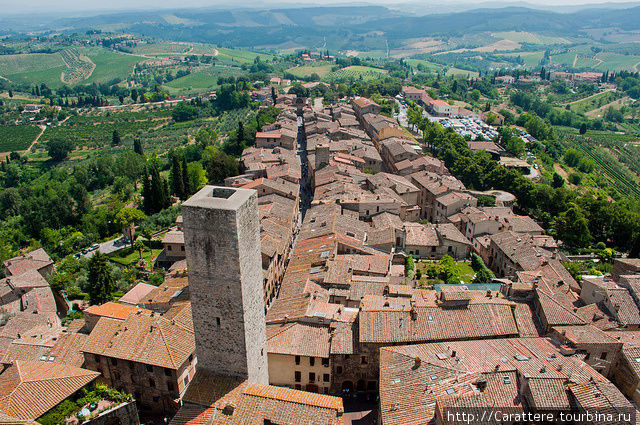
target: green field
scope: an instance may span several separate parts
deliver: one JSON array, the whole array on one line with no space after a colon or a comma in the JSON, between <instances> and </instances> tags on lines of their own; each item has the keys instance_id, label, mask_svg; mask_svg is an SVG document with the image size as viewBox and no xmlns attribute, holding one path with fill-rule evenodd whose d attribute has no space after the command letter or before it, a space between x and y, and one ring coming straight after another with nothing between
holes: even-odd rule
<instances>
[{"instance_id":1,"label":"green field","mask_svg":"<svg viewBox=\"0 0 640 425\"><path fill-rule=\"evenodd\" d=\"M16 83L29 84L37 84L44 83L49 87L54 88L62 85L61 74L68 67L64 66L61 66L53 68L35 71L4 75L7 79Z\"/></svg>"},{"instance_id":2,"label":"green field","mask_svg":"<svg viewBox=\"0 0 640 425\"><path fill-rule=\"evenodd\" d=\"M533 52L522 52L508 53L501 55L508 57L515 57L520 56L524 63L526 67L534 68L538 66L540 62L544 55L544 51L537 51Z\"/></svg>"},{"instance_id":3,"label":"green field","mask_svg":"<svg viewBox=\"0 0 640 425\"><path fill-rule=\"evenodd\" d=\"M640 56L626 55L608 52L602 52L597 54L597 58L604 62L594 68L602 71L609 70L634 70L633 68L635 65L640 63Z\"/></svg>"},{"instance_id":4,"label":"green field","mask_svg":"<svg viewBox=\"0 0 640 425\"><path fill-rule=\"evenodd\" d=\"M328 81L343 81L358 80L367 81L383 77L387 75L388 71L376 68L364 66L350 66L325 75L324 79Z\"/></svg>"},{"instance_id":5,"label":"green field","mask_svg":"<svg viewBox=\"0 0 640 425\"><path fill-rule=\"evenodd\" d=\"M178 54L183 54L188 52L192 47L189 43L165 42L159 42L157 43L140 44L133 48L133 53L137 54L148 55Z\"/></svg>"},{"instance_id":6,"label":"green field","mask_svg":"<svg viewBox=\"0 0 640 425\"><path fill-rule=\"evenodd\" d=\"M29 84L44 83L53 89L62 85L61 75L67 68L60 55L61 54L50 54L6 55L0 57L0 75L14 82ZM118 78L125 78L132 73L135 64L146 59L136 56L116 53L108 50L97 48L77 48L79 53L87 56L94 62L96 66L92 74L85 80L80 81L79 84L103 83Z\"/></svg>"},{"instance_id":7,"label":"green field","mask_svg":"<svg viewBox=\"0 0 640 425\"><path fill-rule=\"evenodd\" d=\"M217 82L218 77L211 74L201 73L193 73L164 84L165 87L179 91L188 90L201 91L212 90L218 87Z\"/></svg>"},{"instance_id":8,"label":"green field","mask_svg":"<svg viewBox=\"0 0 640 425\"><path fill-rule=\"evenodd\" d=\"M47 69L60 67L65 65L61 57L58 53L50 54L43 54L37 53L35 54L4 55L0 56L0 75L6 76L7 75L28 72L41 71Z\"/></svg>"},{"instance_id":9,"label":"green field","mask_svg":"<svg viewBox=\"0 0 640 425\"><path fill-rule=\"evenodd\" d=\"M417 68L419 64L420 65L426 69L432 72L436 72L442 69L442 65L431 62L425 60L417 59L406 59L406 62L411 66L415 68Z\"/></svg>"},{"instance_id":10,"label":"green field","mask_svg":"<svg viewBox=\"0 0 640 425\"><path fill-rule=\"evenodd\" d=\"M551 62L556 64L560 64L565 66L572 67L577 54L576 52L567 52L558 54L555 55L551 55L550 58Z\"/></svg>"},{"instance_id":11,"label":"green field","mask_svg":"<svg viewBox=\"0 0 640 425\"><path fill-rule=\"evenodd\" d=\"M448 76L463 76L478 77L479 73L475 71L471 71L457 68L453 67L454 68L448 68L446 74Z\"/></svg>"},{"instance_id":12,"label":"green field","mask_svg":"<svg viewBox=\"0 0 640 425\"><path fill-rule=\"evenodd\" d=\"M285 71L297 77L301 78L308 77L315 73L316 74L321 77L323 77L330 73L334 65L330 63L324 63L320 64L308 65L291 68Z\"/></svg>"},{"instance_id":13,"label":"green field","mask_svg":"<svg viewBox=\"0 0 640 425\"><path fill-rule=\"evenodd\" d=\"M509 31L507 32L501 32L493 33L492 36L496 38L508 40L513 41L519 43L525 43L545 45L556 44L567 44L570 42L564 38L558 37L544 36L544 35L529 33L530 32Z\"/></svg>"},{"instance_id":14,"label":"green field","mask_svg":"<svg viewBox=\"0 0 640 425\"><path fill-rule=\"evenodd\" d=\"M575 102L570 104L571 111L581 114L585 113L598 108L611 102L621 97L615 93L611 91L607 91Z\"/></svg>"},{"instance_id":15,"label":"green field","mask_svg":"<svg viewBox=\"0 0 640 425\"><path fill-rule=\"evenodd\" d=\"M597 60L592 58L580 56L578 56L576 63L575 68L579 69L584 68L593 68L597 66L600 62Z\"/></svg>"},{"instance_id":16,"label":"green field","mask_svg":"<svg viewBox=\"0 0 640 425\"><path fill-rule=\"evenodd\" d=\"M252 63L255 59L256 56L259 56L263 61L270 60L274 57L271 55L247 51L224 48L217 48L218 54L216 57L219 60L223 62L229 62L242 64L243 63Z\"/></svg>"},{"instance_id":17,"label":"green field","mask_svg":"<svg viewBox=\"0 0 640 425\"><path fill-rule=\"evenodd\" d=\"M224 66L219 65L210 67L174 80L163 85L164 88L172 95L184 93L215 90L218 86L217 81L219 77L238 76L243 72L240 68Z\"/></svg>"},{"instance_id":18,"label":"green field","mask_svg":"<svg viewBox=\"0 0 640 425\"><path fill-rule=\"evenodd\" d=\"M125 78L131 74L136 63L146 60L140 57L117 53L103 49L98 48L83 52L95 63L96 68L88 79L82 82L82 84L101 83L107 82L116 78Z\"/></svg>"},{"instance_id":19,"label":"green field","mask_svg":"<svg viewBox=\"0 0 640 425\"><path fill-rule=\"evenodd\" d=\"M27 149L41 131L37 126L29 125L22 125L20 126L0 126L0 152L7 152L18 151Z\"/></svg>"}]
</instances>

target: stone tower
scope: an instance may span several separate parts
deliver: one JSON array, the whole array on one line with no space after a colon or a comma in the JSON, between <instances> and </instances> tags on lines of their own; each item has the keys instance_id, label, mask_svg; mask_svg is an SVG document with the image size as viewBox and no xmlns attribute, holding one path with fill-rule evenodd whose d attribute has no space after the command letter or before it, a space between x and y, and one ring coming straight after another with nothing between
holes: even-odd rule
<instances>
[{"instance_id":1,"label":"stone tower","mask_svg":"<svg viewBox=\"0 0 640 425\"><path fill-rule=\"evenodd\" d=\"M330 160L330 149L328 145L324 145L320 144L315 147L315 164L316 170L318 170L329 164Z\"/></svg>"},{"instance_id":2,"label":"stone tower","mask_svg":"<svg viewBox=\"0 0 640 425\"><path fill-rule=\"evenodd\" d=\"M263 293L263 279L261 263L260 226L256 190L206 186L182 204L186 257L198 361L198 367L214 373L246 379L253 384L268 384L266 333Z\"/></svg>"}]
</instances>

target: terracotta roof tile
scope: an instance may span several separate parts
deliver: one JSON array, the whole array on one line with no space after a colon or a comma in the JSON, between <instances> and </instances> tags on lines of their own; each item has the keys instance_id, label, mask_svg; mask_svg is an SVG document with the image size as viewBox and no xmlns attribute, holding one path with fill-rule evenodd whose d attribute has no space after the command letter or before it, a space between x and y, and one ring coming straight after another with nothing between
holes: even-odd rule
<instances>
[{"instance_id":1,"label":"terracotta roof tile","mask_svg":"<svg viewBox=\"0 0 640 425\"><path fill-rule=\"evenodd\" d=\"M36 419L69 396L98 377L100 373L66 365L60 365L52 363L23 361L17 361L0 375L0 411L20 419Z\"/></svg>"}]
</instances>

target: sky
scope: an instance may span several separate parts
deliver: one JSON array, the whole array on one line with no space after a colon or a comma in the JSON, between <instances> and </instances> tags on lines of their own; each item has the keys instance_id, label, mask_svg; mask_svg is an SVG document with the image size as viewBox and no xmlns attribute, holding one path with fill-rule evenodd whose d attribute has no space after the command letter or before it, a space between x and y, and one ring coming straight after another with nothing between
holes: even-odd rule
<instances>
[{"instance_id":1,"label":"sky","mask_svg":"<svg viewBox=\"0 0 640 425\"><path fill-rule=\"evenodd\" d=\"M449 5L458 3L463 4L476 4L480 5L488 0L365 0L355 0L350 2L345 0L267 0L252 1L246 0L234 1L230 5L229 1L203 0L151 0L62 0L55 2L48 0L30 0L26 1L8 0L0 0L0 15L8 15L39 12L38 13L100 12L122 10L149 10L221 6L225 8L234 7L256 7L261 8L280 7L284 5L312 5L345 4L361 4L365 3L387 5L403 3L422 4L432 5L444 2ZM606 3L602 0L525 0L526 2L544 5L562 5L593 4ZM498 0L492 0L493 4L501 1L513 3L518 1ZM614 1L618 3L624 3L628 1Z\"/></svg>"}]
</instances>

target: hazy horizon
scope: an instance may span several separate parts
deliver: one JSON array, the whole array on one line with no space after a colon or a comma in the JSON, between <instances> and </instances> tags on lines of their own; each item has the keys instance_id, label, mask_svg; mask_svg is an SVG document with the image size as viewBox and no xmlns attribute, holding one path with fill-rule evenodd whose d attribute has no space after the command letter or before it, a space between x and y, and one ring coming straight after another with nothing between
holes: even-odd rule
<instances>
[{"instance_id":1,"label":"hazy horizon","mask_svg":"<svg viewBox=\"0 0 640 425\"><path fill-rule=\"evenodd\" d=\"M443 4L435 1L389 0L368 0L364 1L326 0L321 1L311 0L240 1L231 5L224 1L198 0L184 0L177 4L173 1L161 0L137 0L133 1L121 0L111 0L106 7L103 2L94 1L66 0L60 3L53 3L49 1L37 0L16 4L15 0L0 0L0 5L3 11L0 16L7 16L36 13L45 14L79 14L113 12L142 11L218 7L226 9L239 8L264 8L302 6L373 5L391 6L403 4L414 6L424 5L431 7ZM609 1L595 0L581 0L577 3L570 0L536 0L532 1L522 0L453 0L445 3L449 8L452 4L469 5L476 5L481 8L483 4L494 7L502 2L506 5L520 3L544 7L555 6L570 6L574 7L594 5L612 4L621 5L638 3L638 0Z\"/></svg>"}]
</instances>

